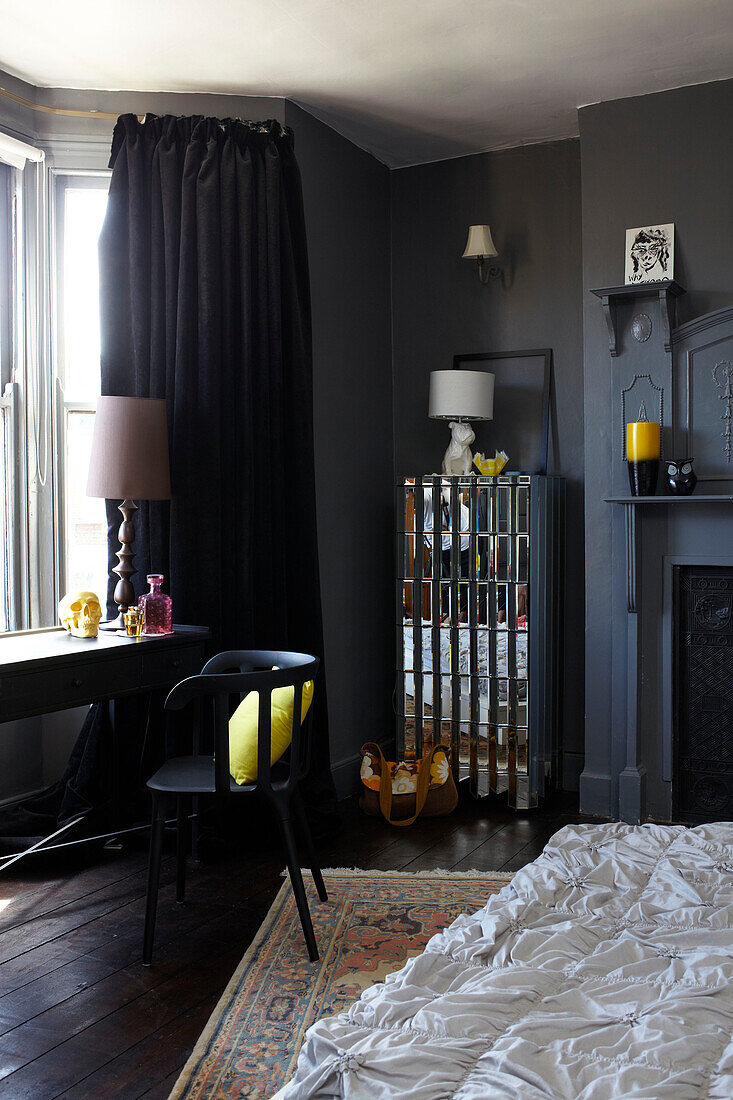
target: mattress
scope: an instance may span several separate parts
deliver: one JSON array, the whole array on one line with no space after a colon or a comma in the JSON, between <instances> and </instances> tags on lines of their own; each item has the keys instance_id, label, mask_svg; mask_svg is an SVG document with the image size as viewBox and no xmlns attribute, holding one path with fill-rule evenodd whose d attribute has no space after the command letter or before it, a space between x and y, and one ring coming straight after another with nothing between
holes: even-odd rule
<instances>
[{"instance_id":1,"label":"mattress","mask_svg":"<svg viewBox=\"0 0 733 1100\"><path fill-rule=\"evenodd\" d=\"M276 1094L278 1100L337 1097L347 1100L494 1100L616 1100L628 1096L640 1100L731 1100L733 1092L733 822L688 828L673 826L580 825L563 828L549 842L540 857L517 873L512 882L475 914L464 914L428 943L423 953L367 992L345 1013L318 1021L307 1033L293 1079Z\"/></svg>"}]
</instances>

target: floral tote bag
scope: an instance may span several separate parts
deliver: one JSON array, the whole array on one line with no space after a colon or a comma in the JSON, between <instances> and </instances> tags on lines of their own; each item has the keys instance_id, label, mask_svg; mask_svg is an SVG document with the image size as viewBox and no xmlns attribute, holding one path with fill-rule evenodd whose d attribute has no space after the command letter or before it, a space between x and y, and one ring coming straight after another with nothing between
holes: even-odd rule
<instances>
[{"instance_id":1,"label":"floral tote bag","mask_svg":"<svg viewBox=\"0 0 733 1100\"><path fill-rule=\"evenodd\" d=\"M380 747L375 743L366 743L362 748L361 778L363 789L360 805L364 812L373 816L382 815L391 824L405 826L414 822L418 816L441 816L452 812L459 800L446 749L442 745L427 751L420 761L395 763L385 760Z\"/></svg>"}]
</instances>

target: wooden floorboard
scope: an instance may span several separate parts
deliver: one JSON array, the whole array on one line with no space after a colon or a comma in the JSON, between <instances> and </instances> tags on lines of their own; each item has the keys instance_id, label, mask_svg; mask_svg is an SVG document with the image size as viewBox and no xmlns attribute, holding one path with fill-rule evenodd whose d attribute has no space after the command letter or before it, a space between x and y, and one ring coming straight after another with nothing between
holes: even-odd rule
<instances>
[{"instance_id":1,"label":"wooden floorboard","mask_svg":"<svg viewBox=\"0 0 733 1100\"><path fill-rule=\"evenodd\" d=\"M28 859L0 876L0 898L8 902L0 914L0 1100L80 1100L106 1098L165 1100L227 982L269 909L281 882L282 855L266 831L258 847L214 846L200 864L190 862L186 905L176 906L171 855L163 863L154 965L143 969L140 960L147 858L142 843L124 850ZM556 796L534 812L514 814L500 798L473 800L462 791L457 812L445 819L426 819L402 830L361 814L355 799L341 804L339 828L317 845L322 865L417 871L436 869L516 870L538 856L550 836L564 825L579 820L575 796Z\"/></svg>"}]
</instances>

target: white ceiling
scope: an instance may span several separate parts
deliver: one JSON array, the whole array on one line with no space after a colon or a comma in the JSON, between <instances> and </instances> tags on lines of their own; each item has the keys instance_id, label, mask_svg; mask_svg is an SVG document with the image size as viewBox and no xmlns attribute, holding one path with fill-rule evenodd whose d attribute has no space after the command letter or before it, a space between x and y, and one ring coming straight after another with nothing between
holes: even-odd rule
<instances>
[{"instance_id":1,"label":"white ceiling","mask_svg":"<svg viewBox=\"0 0 733 1100\"><path fill-rule=\"evenodd\" d=\"M64 0L0 0L0 68L42 87L220 92L291 97L392 167L577 134L577 106L733 76L733 0L279 0Z\"/></svg>"}]
</instances>

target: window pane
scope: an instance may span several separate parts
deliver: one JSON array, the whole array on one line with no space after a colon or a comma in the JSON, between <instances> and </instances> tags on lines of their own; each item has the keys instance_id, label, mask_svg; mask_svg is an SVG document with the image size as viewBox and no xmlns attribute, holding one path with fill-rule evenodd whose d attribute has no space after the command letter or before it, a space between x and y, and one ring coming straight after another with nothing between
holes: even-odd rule
<instances>
[{"instance_id":1,"label":"window pane","mask_svg":"<svg viewBox=\"0 0 733 1100\"><path fill-rule=\"evenodd\" d=\"M100 357L98 260L97 245L107 203L107 191L102 189L66 187L65 195L63 257L63 298L64 388L66 401L79 402L96 401L100 391Z\"/></svg>"},{"instance_id":2,"label":"window pane","mask_svg":"<svg viewBox=\"0 0 733 1100\"><path fill-rule=\"evenodd\" d=\"M81 589L95 591L104 606L107 586L107 556L105 501L86 496L89 455L95 414L88 406L94 406L100 393L100 341L99 316L98 240L107 204L107 179L94 186L87 177L76 185L73 179L66 182L60 193L63 198L62 224L63 230L61 263L59 273L60 341L58 370L62 380L65 402L63 493L66 577L62 584L66 592Z\"/></svg>"},{"instance_id":3,"label":"window pane","mask_svg":"<svg viewBox=\"0 0 733 1100\"><path fill-rule=\"evenodd\" d=\"M107 549L105 504L103 500L85 496L94 418L94 412L68 410L66 420L66 454L65 458L67 557L67 591L84 590L95 592L104 607L107 588Z\"/></svg>"},{"instance_id":4,"label":"window pane","mask_svg":"<svg viewBox=\"0 0 733 1100\"><path fill-rule=\"evenodd\" d=\"M12 292L13 272L11 175L8 167L0 163L0 632L15 628L12 601L13 571L12 549L14 541L12 537L13 486L11 474L12 451L11 446L11 420L13 413L9 398L5 397L5 387L12 377L12 347L11 343L13 304Z\"/></svg>"},{"instance_id":5,"label":"window pane","mask_svg":"<svg viewBox=\"0 0 733 1100\"><path fill-rule=\"evenodd\" d=\"M15 624L11 621L12 610L11 605L12 568L11 553L11 527L10 464L10 425L11 407L0 403L0 632L12 629Z\"/></svg>"}]
</instances>

